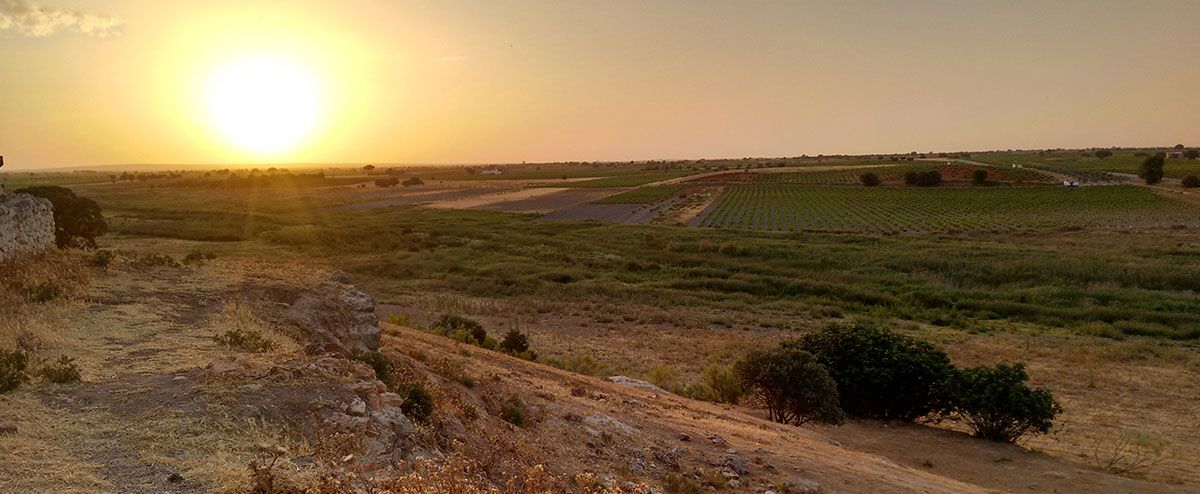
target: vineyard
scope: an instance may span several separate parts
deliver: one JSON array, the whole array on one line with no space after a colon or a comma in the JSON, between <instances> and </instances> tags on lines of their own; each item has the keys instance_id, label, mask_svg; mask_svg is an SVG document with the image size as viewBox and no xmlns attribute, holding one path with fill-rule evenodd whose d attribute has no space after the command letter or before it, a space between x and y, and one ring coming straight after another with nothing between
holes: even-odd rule
<instances>
[{"instance_id":1,"label":"vineyard","mask_svg":"<svg viewBox=\"0 0 1200 494\"><path fill-rule=\"evenodd\" d=\"M1148 190L1133 186L1101 186L1072 189L1055 187L956 189L810 187L780 185L731 185L723 197L692 224L705 227L789 231L859 232L887 233L979 231L1007 231L1096 227L1133 227L1200 226L1200 208L1161 197Z\"/></svg>"},{"instance_id":2,"label":"vineyard","mask_svg":"<svg viewBox=\"0 0 1200 494\"><path fill-rule=\"evenodd\" d=\"M1070 175L1087 182L1103 182L1117 179L1103 172L1137 174L1139 166L1153 150L1135 152L1115 152L1112 156L1103 159L1092 156L1083 156L1077 151L1065 151L1045 153L993 153L974 155L972 160L1006 166L1016 163L1033 164L1040 168L1044 167L1048 170ZM1200 175L1200 160L1191 160L1175 158L1167 158L1164 168L1165 177L1181 178L1187 175Z\"/></svg>"},{"instance_id":3,"label":"vineyard","mask_svg":"<svg viewBox=\"0 0 1200 494\"><path fill-rule=\"evenodd\" d=\"M836 185L845 185L858 184L860 175L864 173L875 173L884 183L901 184L905 173L937 170L946 182L963 182L970 181L972 172L980 169L988 171L988 181L1022 184L1047 184L1056 182L1054 178L1034 170L1013 168L1004 168L974 165L921 163L892 166L811 172L779 173L764 173L757 176L753 182L765 184Z\"/></svg>"},{"instance_id":4,"label":"vineyard","mask_svg":"<svg viewBox=\"0 0 1200 494\"><path fill-rule=\"evenodd\" d=\"M682 190L682 186L658 186L656 187L644 187L631 190L607 197L593 202L593 204L649 204L656 203L673 195Z\"/></svg>"}]
</instances>

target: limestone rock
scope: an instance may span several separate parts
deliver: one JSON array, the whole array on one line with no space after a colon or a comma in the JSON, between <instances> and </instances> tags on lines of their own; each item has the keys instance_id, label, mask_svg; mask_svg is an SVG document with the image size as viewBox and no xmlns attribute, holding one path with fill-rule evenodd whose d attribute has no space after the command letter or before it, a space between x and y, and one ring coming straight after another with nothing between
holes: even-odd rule
<instances>
[{"instance_id":1,"label":"limestone rock","mask_svg":"<svg viewBox=\"0 0 1200 494\"><path fill-rule=\"evenodd\" d=\"M659 387L649 382L618 375L619 376L610 376L608 380L615 383L657 393L666 393L666 391Z\"/></svg>"},{"instance_id":2,"label":"limestone rock","mask_svg":"<svg viewBox=\"0 0 1200 494\"><path fill-rule=\"evenodd\" d=\"M283 314L284 321L296 327L308 335L310 342L307 350L311 353L330 352L348 356L355 352L368 353L378 351L381 339L373 296L355 285L343 281L348 281L344 274L336 273L331 279L320 283L312 289L302 292Z\"/></svg>"},{"instance_id":3,"label":"limestone rock","mask_svg":"<svg viewBox=\"0 0 1200 494\"><path fill-rule=\"evenodd\" d=\"M38 253L55 246L53 207L49 200L19 193L0 193L0 262L20 255Z\"/></svg>"}]
</instances>

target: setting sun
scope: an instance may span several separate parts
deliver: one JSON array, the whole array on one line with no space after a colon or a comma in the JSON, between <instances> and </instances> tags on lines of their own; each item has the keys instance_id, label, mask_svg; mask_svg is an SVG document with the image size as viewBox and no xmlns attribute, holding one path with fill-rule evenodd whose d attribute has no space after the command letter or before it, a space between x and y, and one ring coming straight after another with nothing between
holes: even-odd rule
<instances>
[{"instance_id":1,"label":"setting sun","mask_svg":"<svg viewBox=\"0 0 1200 494\"><path fill-rule=\"evenodd\" d=\"M210 116L218 131L234 144L251 151L262 153L280 153L294 148L302 140L311 135L321 110L321 93L317 78L311 70L291 60L267 56L239 58L222 66L212 75L205 88L205 99Z\"/></svg>"}]
</instances>

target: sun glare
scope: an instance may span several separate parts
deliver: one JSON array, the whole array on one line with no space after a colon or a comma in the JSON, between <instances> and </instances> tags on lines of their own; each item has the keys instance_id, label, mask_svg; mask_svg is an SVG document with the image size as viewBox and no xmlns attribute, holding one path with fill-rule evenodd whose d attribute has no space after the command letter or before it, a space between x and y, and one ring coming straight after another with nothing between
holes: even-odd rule
<instances>
[{"instance_id":1,"label":"sun glare","mask_svg":"<svg viewBox=\"0 0 1200 494\"><path fill-rule=\"evenodd\" d=\"M214 125L229 141L250 151L268 154L277 154L293 149L314 131L321 109L321 92L315 74L302 65L284 58L263 56L242 58L223 65L213 74L205 89L207 106Z\"/></svg>"}]
</instances>

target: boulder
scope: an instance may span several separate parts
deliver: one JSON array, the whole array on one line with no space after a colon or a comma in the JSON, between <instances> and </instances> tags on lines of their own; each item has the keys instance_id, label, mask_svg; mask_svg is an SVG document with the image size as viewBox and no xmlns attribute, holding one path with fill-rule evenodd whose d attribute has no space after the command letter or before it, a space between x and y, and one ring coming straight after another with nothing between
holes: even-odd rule
<instances>
[{"instance_id":1,"label":"boulder","mask_svg":"<svg viewBox=\"0 0 1200 494\"><path fill-rule=\"evenodd\" d=\"M618 375L619 376L610 376L607 380L622 385L642 389L656 393L666 393L666 391L659 387L649 382Z\"/></svg>"},{"instance_id":2,"label":"boulder","mask_svg":"<svg viewBox=\"0 0 1200 494\"><path fill-rule=\"evenodd\" d=\"M0 193L0 262L22 255L38 253L55 246L55 227L52 204L49 200L22 193Z\"/></svg>"},{"instance_id":3,"label":"boulder","mask_svg":"<svg viewBox=\"0 0 1200 494\"><path fill-rule=\"evenodd\" d=\"M380 343L380 330L375 312L375 303L371 294L348 282L345 274L339 272L309 290L304 291L282 314L283 320L306 334L310 342L307 349L310 353L334 353L344 356L349 356L356 352L369 353L378 351Z\"/></svg>"}]
</instances>

